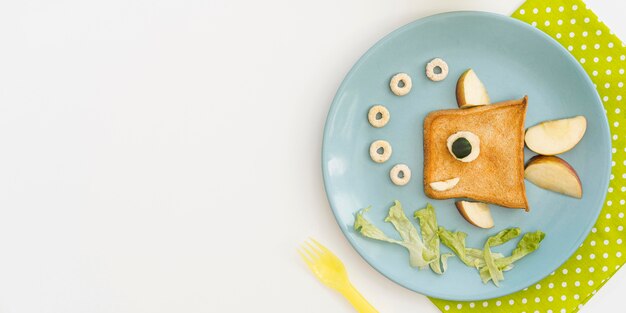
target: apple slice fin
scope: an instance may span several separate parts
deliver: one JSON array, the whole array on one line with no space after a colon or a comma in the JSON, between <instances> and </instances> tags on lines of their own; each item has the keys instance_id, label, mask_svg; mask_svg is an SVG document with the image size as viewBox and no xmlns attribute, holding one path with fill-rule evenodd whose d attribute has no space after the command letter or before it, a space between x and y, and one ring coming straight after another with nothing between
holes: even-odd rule
<instances>
[{"instance_id":1,"label":"apple slice fin","mask_svg":"<svg viewBox=\"0 0 626 313\"><path fill-rule=\"evenodd\" d=\"M530 159L525 169L525 178L534 184L542 188L576 198L582 198L583 193L582 186L580 179L573 167L564 160L555 156L551 156L537 155Z\"/></svg>"},{"instance_id":2,"label":"apple slice fin","mask_svg":"<svg viewBox=\"0 0 626 313\"><path fill-rule=\"evenodd\" d=\"M455 204L458 210L463 217L471 224L480 228L488 229L494 227L494 222L488 204L480 202L460 201L456 201Z\"/></svg>"},{"instance_id":3,"label":"apple slice fin","mask_svg":"<svg viewBox=\"0 0 626 313\"><path fill-rule=\"evenodd\" d=\"M546 155L556 155L570 150L576 146L584 136L587 126L587 122L585 116L577 116L575 117L556 120L546 121L531 127L526 130L525 137L526 146L531 150L539 154Z\"/></svg>"},{"instance_id":4,"label":"apple slice fin","mask_svg":"<svg viewBox=\"0 0 626 313\"><path fill-rule=\"evenodd\" d=\"M475 106L486 105L491 103L487 90L471 67L462 74L457 82L456 91L457 103L460 108L467 108Z\"/></svg>"}]
</instances>

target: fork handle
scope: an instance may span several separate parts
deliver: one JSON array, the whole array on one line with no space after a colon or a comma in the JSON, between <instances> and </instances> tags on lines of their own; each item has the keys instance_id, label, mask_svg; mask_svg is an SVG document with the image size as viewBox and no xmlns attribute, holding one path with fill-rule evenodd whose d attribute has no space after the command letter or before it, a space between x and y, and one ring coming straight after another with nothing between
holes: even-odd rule
<instances>
[{"instance_id":1,"label":"fork handle","mask_svg":"<svg viewBox=\"0 0 626 313\"><path fill-rule=\"evenodd\" d=\"M357 312L362 313L378 313L378 311L370 304L367 301L351 283L341 292L344 296L353 306Z\"/></svg>"}]
</instances>

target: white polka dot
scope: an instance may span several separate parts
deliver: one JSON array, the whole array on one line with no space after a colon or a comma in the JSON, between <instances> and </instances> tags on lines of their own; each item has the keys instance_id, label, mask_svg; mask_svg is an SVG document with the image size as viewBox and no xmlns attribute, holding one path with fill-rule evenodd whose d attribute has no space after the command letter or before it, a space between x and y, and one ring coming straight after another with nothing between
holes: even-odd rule
<instances>
[{"instance_id":1,"label":"white polka dot","mask_svg":"<svg viewBox=\"0 0 626 313\"><path fill-rule=\"evenodd\" d=\"M589 255L590 259L593 259L591 260L595 259L595 253L594 255L593 253Z\"/></svg>"},{"instance_id":2,"label":"white polka dot","mask_svg":"<svg viewBox=\"0 0 626 313\"><path fill-rule=\"evenodd\" d=\"M557 33L556 36L557 39L560 39L562 35L559 33Z\"/></svg>"},{"instance_id":3,"label":"white polka dot","mask_svg":"<svg viewBox=\"0 0 626 313\"><path fill-rule=\"evenodd\" d=\"M562 282L561 286L564 288L567 287L567 282Z\"/></svg>"},{"instance_id":4,"label":"white polka dot","mask_svg":"<svg viewBox=\"0 0 626 313\"><path fill-rule=\"evenodd\" d=\"M557 19L557 24L560 25L564 24L563 23L563 22L560 18L558 21Z\"/></svg>"},{"instance_id":5,"label":"white polka dot","mask_svg":"<svg viewBox=\"0 0 626 313\"><path fill-rule=\"evenodd\" d=\"M608 271L608 267L607 266L603 266L602 269L603 272L607 272Z\"/></svg>"},{"instance_id":6,"label":"white polka dot","mask_svg":"<svg viewBox=\"0 0 626 313\"><path fill-rule=\"evenodd\" d=\"M545 11L547 12L545 13L550 13L551 11L551 7L546 7Z\"/></svg>"},{"instance_id":7,"label":"white polka dot","mask_svg":"<svg viewBox=\"0 0 626 313\"><path fill-rule=\"evenodd\" d=\"M525 10L523 9L522 9L518 12L522 15L526 14L525 13Z\"/></svg>"},{"instance_id":8,"label":"white polka dot","mask_svg":"<svg viewBox=\"0 0 626 313\"><path fill-rule=\"evenodd\" d=\"M593 76L597 76L598 74L598 72L594 70L592 73Z\"/></svg>"},{"instance_id":9,"label":"white polka dot","mask_svg":"<svg viewBox=\"0 0 626 313\"><path fill-rule=\"evenodd\" d=\"M562 301L565 301L567 299L566 295L562 295L561 298Z\"/></svg>"},{"instance_id":10,"label":"white polka dot","mask_svg":"<svg viewBox=\"0 0 626 313\"><path fill-rule=\"evenodd\" d=\"M540 302L540 298L538 297L536 297L535 300L536 303L539 303Z\"/></svg>"},{"instance_id":11,"label":"white polka dot","mask_svg":"<svg viewBox=\"0 0 626 313\"><path fill-rule=\"evenodd\" d=\"M552 289L554 286L554 284L553 283L549 283L548 288Z\"/></svg>"},{"instance_id":12,"label":"white polka dot","mask_svg":"<svg viewBox=\"0 0 626 313\"><path fill-rule=\"evenodd\" d=\"M544 24L545 26L549 26L550 24L550 22L549 21L545 21Z\"/></svg>"},{"instance_id":13,"label":"white polka dot","mask_svg":"<svg viewBox=\"0 0 626 313\"><path fill-rule=\"evenodd\" d=\"M599 62L599 58L598 57L594 57L593 61L594 63L598 63Z\"/></svg>"},{"instance_id":14,"label":"white polka dot","mask_svg":"<svg viewBox=\"0 0 626 313\"><path fill-rule=\"evenodd\" d=\"M622 88L624 84L622 83L624 82L619 82L618 85L619 88ZM615 109L618 110L620 109Z\"/></svg>"},{"instance_id":15,"label":"white polka dot","mask_svg":"<svg viewBox=\"0 0 626 313\"><path fill-rule=\"evenodd\" d=\"M562 272L563 274L567 274L568 272L568 270L567 269L563 269Z\"/></svg>"},{"instance_id":16,"label":"white polka dot","mask_svg":"<svg viewBox=\"0 0 626 313\"><path fill-rule=\"evenodd\" d=\"M536 8L534 8L532 12L535 14L539 13L538 12L538 9Z\"/></svg>"},{"instance_id":17,"label":"white polka dot","mask_svg":"<svg viewBox=\"0 0 626 313\"><path fill-rule=\"evenodd\" d=\"M576 294L573 296L575 300L578 300L579 299L579 295L577 294Z\"/></svg>"},{"instance_id":18,"label":"white polka dot","mask_svg":"<svg viewBox=\"0 0 626 313\"><path fill-rule=\"evenodd\" d=\"M596 243L593 239L590 243L591 246L595 246L596 244Z\"/></svg>"},{"instance_id":19,"label":"white polka dot","mask_svg":"<svg viewBox=\"0 0 626 313\"><path fill-rule=\"evenodd\" d=\"M612 61L612 57L610 56L609 55L606 59L607 62L611 62Z\"/></svg>"},{"instance_id":20,"label":"white polka dot","mask_svg":"<svg viewBox=\"0 0 626 313\"><path fill-rule=\"evenodd\" d=\"M609 69L608 69L605 71L606 75L611 75L612 71Z\"/></svg>"},{"instance_id":21,"label":"white polka dot","mask_svg":"<svg viewBox=\"0 0 626 313\"><path fill-rule=\"evenodd\" d=\"M483 307L487 307L488 305L488 301L487 303L486 301L482 303L482 305Z\"/></svg>"},{"instance_id":22,"label":"white polka dot","mask_svg":"<svg viewBox=\"0 0 626 313\"><path fill-rule=\"evenodd\" d=\"M580 285L580 282L579 281L575 281L574 285L577 287L581 286Z\"/></svg>"},{"instance_id":23,"label":"white polka dot","mask_svg":"<svg viewBox=\"0 0 626 313\"><path fill-rule=\"evenodd\" d=\"M535 287L537 290L541 289L541 285L540 284L536 284Z\"/></svg>"},{"instance_id":24,"label":"white polka dot","mask_svg":"<svg viewBox=\"0 0 626 313\"><path fill-rule=\"evenodd\" d=\"M593 280L589 280L588 283L589 286L593 286L594 284Z\"/></svg>"},{"instance_id":25,"label":"white polka dot","mask_svg":"<svg viewBox=\"0 0 626 313\"><path fill-rule=\"evenodd\" d=\"M600 48L600 45L599 44L595 44L594 46L594 50L595 48L596 50Z\"/></svg>"},{"instance_id":26,"label":"white polka dot","mask_svg":"<svg viewBox=\"0 0 626 313\"><path fill-rule=\"evenodd\" d=\"M537 22L534 22L534 21L530 24L534 27L536 27L537 26Z\"/></svg>"},{"instance_id":27,"label":"white polka dot","mask_svg":"<svg viewBox=\"0 0 626 313\"><path fill-rule=\"evenodd\" d=\"M572 45L570 45L566 48L570 51L574 51L572 50L574 49Z\"/></svg>"},{"instance_id":28,"label":"white polka dot","mask_svg":"<svg viewBox=\"0 0 626 313\"><path fill-rule=\"evenodd\" d=\"M604 252L606 253L603 253L603 258L606 259L608 258L608 253Z\"/></svg>"},{"instance_id":29,"label":"white polka dot","mask_svg":"<svg viewBox=\"0 0 626 313\"><path fill-rule=\"evenodd\" d=\"M564 11L564 7L562 6L561 6L558 8L559 12L563 12Z\"/></svg>"},{"instance_id":30,"label":"white polka dot","mask_svg":"<svg viewBox=\"0 0 626 313\"><path fill-rule=\"evenodd\" d=\"M527 299L526 298L522 298L521 302L524 304L528 303L527 302Z\"/></svg>"},{"instance_id":31,"label":"white polka dot","mask_svg":"<svg viewBox=\"0 0 626 313\"><path fill-rule=\"evenodd\" d=\"M576 11L578 8L578 6L574 4L572 7L572 10Z\"/></svg>"},{"instance_id":32,"label":"white polka dot","mask_svg":"<svg viewBox=\"0 0 626 313\"><path fill-rule=\"evenodd\" d=\"M618 258L621 258L622 254L622 253L618 251L616 254L617 259Z\"/></svg>"},{"instance_id":33,"label":"white polka dot","mask_svg":"<svg viewBox=\"0 0 626 313\"><path fill-rule=\"evenodd\" d=\"M550 302L554 301L553 300L553 297L551 296L550 296L546 299Z\"/></svg>"},{"instance_id":34,"label":"white polka dot","mask_svg":"<svg viewBox=\"0 0 626 313\"><path fill-rule=\"evenodd\" d=\"M594 267L589 267L589 269L588 269L590 273L592 273L596 270L595 269Z\"/></svg>"},{"instance_id":35,"label":"white polka dot","mask_svg":"<svg viewBox=\"0 0 626 313\"><path fill-rule=\"evenodd\" d=\"M581 269L580 268L576 268L575 272L577 273L581 273Z\"/></svg>"},{"instance_id":36,"label":"white polka dot","mask_svg":"<svg viewBox=\"0 0 626 313\"><path fill-rule=\"evenodd\" d=\"M576 23L576 19L572 18L570 21L571 24L575 24Z\"/></svg>"},{"instance_id":37,"label":"white polka dot","mask_svg":"<svg viewBox=\"0 0 626 313\"><path fill-rule=\"evenodd\" d=\"M553 313L553 311L549 309L545 312L548 313Z\"/></svg>"},{"instance_id":38,"label":"white polka dot","mask_svg":"<svg viewBox=\"0 0 626 313\"><path fill-rule=\"evenodd\" d=\"M582 35L583 37L587 37L588 36L588 32L587 31L583 31Z\"/></svg>"},{"instance_id":39,"label":"white polka dot","mask_svg":"<svg viewBox=\"0 0 626 313\"><path fill-rule=\"evenodd\" d=\"M567 312L566 309L562 308L560 311L560 313L566 313Z\"/></svg>"},{"instance_id":40,"label":"white polka dot","mask_svg":"<svg viewBox=\"0 0 626 313\"><path fill-rule=\"evenodd\" d=\"M615 113L619 114L620 113L620 109L618 108L616 108L615 111Z\"/></svg>"},{"instance_id":41,"label":"white polka dot","mask_svg":"<svg viewBox=\"0 0 626 313\"><path fill-rule=\"evenodd\" d=\"M580 63L584 64L586 62L585 58L581 58L580 61ZM584 45L581 47L583 51L584 50L586 49L585 45ZM583 48L584 46L585 48Z\"/></svg>"},{"instance_id":42,"label":"white polka dot","mask_svg":"<svg viewBox=\"0 0 626 313\"><path fill-rule=\"evenodd\" d=\"M587 16L584 20L584 23L589 23L590 21L590 20Z\"/></svg>"},{"instance_id":43,"label":"white polka dot","mask_svg":"<svg viewBox=\"0 0 626 313\"><path fill-rule=\"evenodd\" d=\"M610 232L610 227L608 226L606 227L605 227L604 231L606 232Z\"/></svg>"},{"instance_id":44,"label":"white polka dot","mask_svg":"<svg viewBox=\"0 0 626 313\"><path fill-rule=\"evenodd\" d=\"M618 215L619 218L623 218L624 217L624 213L622 212L621 211ZM623 205L624 205L625 201L626 200L621 199L623 200L620 200L620 204ZM623 176L626 175L626 174L623 174Z\"/></svg>"},{"instance_id":45,"label":"white polka dot","mask_svg":"<svg viewBox=\"0 0 626 313\"><path fill-rule=\"evenodd\" d=\"M601 30L597 30L596 33L597 36L599 36L603 33L602 32Z\"/></svg>"},{"instance_id":46,"label":"white polka dot","mask_svg":"<svg viewBox=\"0 0 626 313\"><path fill-rule=\"evenodd\" d=\"M608 45L608 48L613 48L614 47L614 43L613 42L609 42L611 43L608 43L607 47Z\"/></svg>"},{"instance_id":47,"label":"white polka dot","mask_svg":"<svg viewBox=\"0 0 626 313\"><path fill-rule=\"evenodd\" d=\"M610 99L609 98L608 96L604 96L603 99L604 102L606 102ZM593 75L596 76L598 75Z\"/></svg>"},{"instance_id":48,"label":"white polka dot","mask_svg":"<svg viewBox=\"0 0 626 313\"><path fill-rule=\"evenodd\" d=\"M626 55L621 55L620 58L620 60L624 61L625 59L626 61Z\"/></svg>"},{"instance_id":49,"label":"white polka dot","mask_svg":"<svg viewBox=\"0 0 626 313\"><path fill-rule=\"evenodd\" d=\"M612 205L612 201L610 200L608 200L607 203L608 206L611 206Z\"/></svg>"},{"instance_id":50,"label":"white polka dot","mask_svg":"<svg viewBox=\"0 0 626 313\"><path fill-rule=\"evenodd\" d=\"M606 89L610 88L610 83L605 83L604 88Z\"/></svg>"},{"instance_id":51,"label":"white polka dot","mask_svg":"<svg viewBox=\"0 0 626 313\"><path fill-rule=\"evenodd\" d=\"M496 301L495 305L496 303L496 306L501 306L501 301Z\"/></svg>"},{"instance_id":52,"label":"white polka dot","mask_svg":"<svg viewBox=\"0 0 626 313\"><path fill-rule=\"evenodd\" d=\"M460 304L457 304L457 309L460 309L458 310L462 309L462 304L458 303Z\"/></svg>"},{"instance_id":53,"label":"white polka dot","mask_svg":"<svg viewBox=\"0 0 626 313\"><path fill-rule=\"evenodd\" d=\"M448 306L447 304L445 307L444 305L444 310L448 311L450 308L449 304Z\"/></svg>"},{"instance_id":54,"label":"white polka dot","mask_svg":"<svg viewBox=\"0 0 626 313\"><path fill-rule=\"evenodd\" d=\"M617 244L620 245L623 243L622 239L620 238L619 237L616 241Z\"/></svg>"},{"instance_id":55,"label":"white polka dot","mask_svg":"<svg viewBox=\"0 0 626 313\"><path fill-rule=\"evenodd\" d=\"M597 228L593 227L591 231L593 232L591 233L596 233L597 232Z\"/></svg>"},{"instance_id":56,"label":"white polka dot","mask_svg":"<svg viewBox=\"0 0 626 313\"><path fill-rule=\"evenodd\" d=\"M607 239L608 240L604 240L603 244L604 242L604 245L608 245L609 244L609 240Z\"/></svg>"},{"instance_id":57,"label":"white polka dot","mask_svg":"<svg viewBox=\"0 0 626 313\"><path fill-rule=\"evenodd\" d=\"M569 35L570 39L571 38L575 37L575 33L574 32L570 32Z\"/></svg>"},{"instance_id":58,"label":"white polka dot","mask_svg":"<svg viewBox=\"0 0 626 313\"><path fill-rule=\"evenodd\" d=\"M622 96L621 95L617 95L619 96L616 96L616 100L621 101L622 100Z\"/></svg>"},{"instance_id":59,"label":"white polka dot","mask_svg":"<svg viewBox=\"0 0 626 313\"><path fill-rule=\"evenodd\" d=\"M469 305L470 308L474 308L475 307L475 303L473 302L472 301Z\"/></svg>"},{"instance_id":60,"label":"white polka dot","mask_svg":"<svg viewBox=\"0 0 626 313\"><path fill-rule=\"evenodd\" d=\"M578 260L582 260L582 256L581 255L577 255L576 258Z\"/></svg>"},{"instance_id":61,"label":"white polka dot","mask_svg":"<svg viewBox=\"0 0 626 313\"><path fill-rule=\"evenodd\" d=\"M618 73L623 75L624 73L624 69L622 68L620 68L618 72L620 72Z\"/></svg>"}]
</instances>

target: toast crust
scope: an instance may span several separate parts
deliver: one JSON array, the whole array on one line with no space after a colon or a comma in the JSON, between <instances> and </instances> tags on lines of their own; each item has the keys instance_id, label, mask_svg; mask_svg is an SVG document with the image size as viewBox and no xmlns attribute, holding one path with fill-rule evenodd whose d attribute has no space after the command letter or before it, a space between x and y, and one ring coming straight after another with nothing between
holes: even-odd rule
<instances>
[{"instance_id":1,"label":"toast crust","mask_svg":"<svg viewBox=\"0 0 626 313\"><path fill-rule=\"evenodd\" d=\"M529 210L524 181L524 124L527 107L527 96L521 99L505 101L494 104L463 109L455 109L435 111L426 116L424 122L424 191L427 196L434 199L467 198L511 208L521 208ZM480 154L476 160L466 163L458 161L449 153L446 143L448 136L460 131L470 131L480 138ZM454 188L444 191L438 191L431 188L428 183L450 179L458 176L461 180Z\"/></svg>"}]
</instances>

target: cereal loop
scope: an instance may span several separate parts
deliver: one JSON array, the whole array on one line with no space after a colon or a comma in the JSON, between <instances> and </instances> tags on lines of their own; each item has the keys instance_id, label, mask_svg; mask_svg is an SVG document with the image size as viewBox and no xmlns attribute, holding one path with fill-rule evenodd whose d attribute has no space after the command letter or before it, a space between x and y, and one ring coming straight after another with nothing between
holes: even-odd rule
<instances>
[{"instance_id":1,"label":"cereal loop","mask_svg":"<svg viewBox=\"0 0 626 313\"><path fill-rule=\"evenodd\" d=\"M439 58L435 58L428 63L426 67L426 76L431 80L436 82L439 81L443 80L447 77L448 73L448 66L446 62ZM435 73L435 68L439 68L441 72L439 73Z\"/></svg>"},{"instance_id":2,"label":"cereal loop","mask_svg":"<svg viewBox=\"0 0 626 313\"><path fill-rule=\"evenodd\" d=\"M391 79L390 83L390 87L393 93L398 96L403 96L409 93L411 89L412 85L412 83L411 79L409 75L405 73L399 73L395 75ZM402 86L399 85L402 84Z\"/></svg>"},{"instance_id":3,"label":"cereal loop","mask_svg":"<svg viewBox=\"0 0 626 313\"><path fill-rule=\"evenodd\" d=\"M390 118L390 114L388 110L384 106L380 105L376 105L371 107L368 113L368 118L369 122L373 127L380 128L384 126L389 122ZM380 119L379 117L380 114Z\"/></svg>"},{"instance_id":4,"label":"cereal loop","mask_svg":"<svg viewBox=\"0 0 626 313\"><path fill-rule=\"evenodd\" d=\"M392 181L395 185L402 186L406 185L410 180L411 178L411 171L409 167L407 165L403 164L396 164L390 171L390 177Z\"/></svg>"},{"instance_id":5,"label":"cereal loop","mask_svg":"<svg viewBox=\"0 0 626 313\"><path fill-rule=\"evenodd\" d=\"M373 142L370 146L370 151L369 149L370 156L373 161L377 163L382 163L388 160L392 154L392 150L391 145L386 141L382 140L378 140Z\"/></svg>"}]
</instances>

